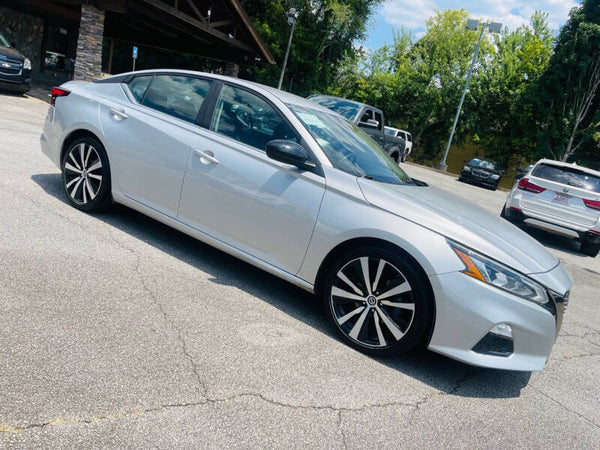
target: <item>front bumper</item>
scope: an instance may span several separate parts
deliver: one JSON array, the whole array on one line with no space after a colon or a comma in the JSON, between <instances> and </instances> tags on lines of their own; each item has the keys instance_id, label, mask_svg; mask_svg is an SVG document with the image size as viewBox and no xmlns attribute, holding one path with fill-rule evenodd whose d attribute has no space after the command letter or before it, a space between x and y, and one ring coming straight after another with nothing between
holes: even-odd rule
<instances>
[{"instance_id":1,"label":"front bumper","mask_svg":"<svg viewBox=\"0 0 600 450\"><path fill-rule=\"evenodd\" d=\"M478 366L498 369L527 371L542 370L549 356L561 325L564 303L557 303L554 314L537 304L520 298L467 276L459 271L430 277L436 300L436 322L429 345L429 349L466 363ZM478 346L495 326L505 323L512 328L513 342L512 354L502 356L481 353ZM570 290L571 279L562 275L567 272L560 265L545 274L544 279L552 282L552 288L561 291L562 295Z\"/></svg>"},{"instance_id":2,"label":"front bumper","mask_svg":"<svg viewBox=\"0 0 600 450\"><path fill-rule=\"evenodd\" d=\"M460 175L463 181L470 183L492 188L497 187L499 179L494 180L490 178L484 178L474 175L470 172L466 172L462 171Z\"/></svg>"},{"instance_id":3,"label":"front bumper","mask_svg":"<svg viewBox=\"0 0 600 450\"><path fill-rule=\"evenodd\" d=\"M22 70L17 73L13 74L3 73L0 69L0 89L5 90L15 91L22 92L26 92L31 89L31 70Z\"/></svg>"}]
</instances>

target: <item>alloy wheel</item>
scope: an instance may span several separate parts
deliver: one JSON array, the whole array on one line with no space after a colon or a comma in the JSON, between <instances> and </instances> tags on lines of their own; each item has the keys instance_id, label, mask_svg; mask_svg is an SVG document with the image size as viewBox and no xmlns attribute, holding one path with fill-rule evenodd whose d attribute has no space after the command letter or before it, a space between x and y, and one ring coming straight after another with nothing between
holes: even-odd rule
<instances>
[{"instance_id":1,"label":"alloy wheel","mask_svg":"<svg viewBox=\"0 0 600 450\"><path fill-rule=\"evenodd\" d=\"M83 205L93 200L98 194L102 185L103 174L102 167L102 163L98 152L95 147L87 143L83 142L74 146L70 149L64 165L65 177L64 176L65 188L68 194L75 203Z\"/></svg>"},{"instance_id":2,"label":"alloy wheel","mask_svg":"<svg viewBox=\"0 0 600 450\"><path fill-rule=\"evenodd\" d=\"M392 346L402 339L411 327L415 314L415 306L412 287L403 273L392 264L382 258L365 256L350 261L339 270L331 289L329 303L337 325L349 338L361 345L372 348L383 348Z\"/></svg>"}]
</instances>

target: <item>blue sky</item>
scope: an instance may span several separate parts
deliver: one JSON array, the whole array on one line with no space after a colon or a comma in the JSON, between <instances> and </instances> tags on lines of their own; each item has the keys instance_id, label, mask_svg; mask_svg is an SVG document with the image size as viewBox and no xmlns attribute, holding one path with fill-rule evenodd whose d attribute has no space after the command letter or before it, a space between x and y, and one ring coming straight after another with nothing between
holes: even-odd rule
<instances>
[{"instance_id":1,"label":"blue sky","mask_svg":"<svg viewBox=\"0 0 600 450\"><path fill-rule=\"evenodd\" d=\"M403 26L412 31L417 38L421 36L425 30L425 20L432 15L435 9L443 10L448 9L466 9L473 18L484 19L502 23L512 30L527 22L535 10L541 10L549 13L549 23L551 29L556 30L567 21L569 10L580 2L573 0L532 0L528 1L514 0L385 0L371 21L366 40L360 44L369 49L377 49L385 43L392 43L393 39L392 31Z\"/></svg>"}]
</instances>

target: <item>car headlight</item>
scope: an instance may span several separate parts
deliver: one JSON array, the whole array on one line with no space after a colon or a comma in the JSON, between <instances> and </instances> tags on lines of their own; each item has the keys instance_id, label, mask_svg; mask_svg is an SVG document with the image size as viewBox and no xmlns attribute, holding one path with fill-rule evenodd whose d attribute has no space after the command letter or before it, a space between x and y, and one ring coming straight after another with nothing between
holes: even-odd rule
<instances>
[{"instance_id":1,"label":"car headlight","mask_svg":"<svg viewBox=\"0 0 600 450\"><path fill-rule=\"evenodd\" d=\"M490 178L493 180L498 180L500 176L497 174L492 174Z\"/></svg>"},{"instance_id":2,"label":"car headlight","mask_svg":"<svg viewBox=\"0 0 600 450\"><path fill-rule=\"evenodd\" d=\"M546 289L534 280L480 254L459 245L448 240L449 245L464 264L465 268L462 273L519 297L533 302L540 305L554 314L554 307L553 303L548 296Z\"/></svg>"},{"instance_id":3,"label":"car headlight","mask_svg":"<svg viewBox=\"0 0 600 450\"><path fill-rule=\"evenodd\" d=\"M471 168L467 166L464 166L462 169L463 172L471 172Z\"/></svg>"},{"instance_id":4,"label":"car headlight","mask_svg":"<svg viewBox=\"0 0 600 450\"><path fill-rule=\"evenodd\" d=\"M23 63L23 69L26 70L30 70L32 68L31 63L31 61L27 58L26 57Z\"/></svg>"}]
</instances>

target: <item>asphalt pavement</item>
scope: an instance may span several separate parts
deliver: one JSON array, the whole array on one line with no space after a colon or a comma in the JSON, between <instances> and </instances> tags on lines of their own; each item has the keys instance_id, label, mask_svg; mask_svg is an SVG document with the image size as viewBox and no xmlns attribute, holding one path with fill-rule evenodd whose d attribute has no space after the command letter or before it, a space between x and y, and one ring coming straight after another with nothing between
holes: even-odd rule
<instances>
[{"instance_id":1,"label":"asphalt pavement","mask_svg":"<svg viewBox=\"0 0 600 450\"><path fill-rule=\"evenodd\" d=\"M600 259L579 255L576 243L537 232L531 233L563 261L576 280L563 326L547 366L541 373L509 372L472 367L430 352L381 360L358 353L340 342L330 330L314 297L270 275L122 206L103 214L85 214L69 206L62 191L59 170L40 152L39 137L48 105L38 99L0 94L0 448L281 448L600 448ZM507 195L457 182L456 178L411 164L402 165L410 175L463 196L498 215Z\"/></svg>"}]
</instances>

